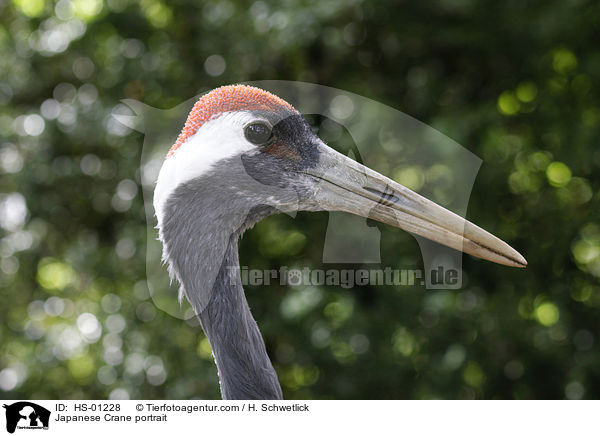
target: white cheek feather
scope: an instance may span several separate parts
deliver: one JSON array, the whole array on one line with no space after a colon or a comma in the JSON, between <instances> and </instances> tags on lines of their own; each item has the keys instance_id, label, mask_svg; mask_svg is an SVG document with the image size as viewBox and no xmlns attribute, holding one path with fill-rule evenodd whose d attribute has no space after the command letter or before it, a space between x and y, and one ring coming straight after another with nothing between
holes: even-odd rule
<instances>
[{"instance_id":1,"label":"white cheek feather","mask_svg":"<svg viewBox=\"0 0 600 436\"><path fill-rule=\"evenodd\" d=\"M217 162L251 150L256 147L245 139L243 130L245 125L256 120L256 116L246 112L234 112L222 114L218 117L203 124L196 133L177 149L173 155L165 160L158 176L153 202L159 228L163 220L165 206L168 199L178 186L199 177L210 170Z\"/></svg>"}]
</instances>

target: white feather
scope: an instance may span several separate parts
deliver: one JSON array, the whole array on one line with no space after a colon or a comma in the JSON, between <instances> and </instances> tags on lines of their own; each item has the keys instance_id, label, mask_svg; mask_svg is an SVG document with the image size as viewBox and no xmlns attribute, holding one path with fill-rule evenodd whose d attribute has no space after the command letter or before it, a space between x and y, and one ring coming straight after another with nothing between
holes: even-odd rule
<instances>
[{"instance_id":1,"label":"white feather","mask_svg":"<svg viewBox=\"0 0 600 436\"><path fill-rule=\"evenodd\" d=\"M203 124L198 131L177 149L173 155L165 160L159 174L154 194L154 206L159 228L162 222L166 202L178 186L199 177L208 171L218 162L224 159L239 155L256 147L244 138L244 127L251 122L257 120L256 115L242 111L225 113Z\"/></svg>"}]
</instances>

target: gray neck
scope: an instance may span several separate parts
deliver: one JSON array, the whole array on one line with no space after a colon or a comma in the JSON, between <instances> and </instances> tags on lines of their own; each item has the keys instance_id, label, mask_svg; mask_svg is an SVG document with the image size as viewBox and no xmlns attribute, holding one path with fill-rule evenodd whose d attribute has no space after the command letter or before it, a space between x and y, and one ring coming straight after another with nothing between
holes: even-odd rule
<instances>
[{"instance_id":1,"label":"gray neck","mask_svg":"<svg viewBox=\"0 0 600 436\"><path fill-rule=\"evenodd\" d=\"M222 399L283 399L277 376L267 354L262 336L249 308L241 283L239 269L237 236L232 236L221 269L217 278L211 302L207 306L199 315L202 327L210 342L219 374Z\"/></svg>"},{"instance_id":2,"label":"gray neck","mask_svg":"<svg viewBox=\"0 0 600 436\"><path fill-rule=\"evenodd\" d=\"M163 258L168 261L171 274L180 281L182 294L189 300L199 317L202 327L210 342L219 374L222 397L226 399L282 399L282 394L277 377L266 351L264 342L247 303L240 279L238 253L238 240L244 230L272 212L268 207L257 208L223 201L222 198L235 198L237 186L244 186L217 179L215 174L210 174L201 180L197 180L178 187L166 205L165 219L160 228L160 236L164 249ZM216 187L220 187L221 192L215 192Z\"/></svg>"}]
</instances>

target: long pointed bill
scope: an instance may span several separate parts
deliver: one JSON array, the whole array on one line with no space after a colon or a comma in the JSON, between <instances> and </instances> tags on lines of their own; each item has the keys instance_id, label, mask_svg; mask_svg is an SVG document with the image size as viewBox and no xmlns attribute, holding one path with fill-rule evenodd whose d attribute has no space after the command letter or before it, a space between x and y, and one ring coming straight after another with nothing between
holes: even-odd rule
<instances>
[{"instance_id":1,"label":"long pointed bill","mask_svg":"<svg viewBox=\"0 0 600 436\"><path fill-rule=\"evenodd\" d=\"M524 267L528 264L523 256L506 243L481 228L405 187L322 144L318 168L304 172L313 179L316 186L315 199L319 209L333 211L344 211L392 225L452 248L486 260L514 267Z\"/></svg>"}]
</instances>

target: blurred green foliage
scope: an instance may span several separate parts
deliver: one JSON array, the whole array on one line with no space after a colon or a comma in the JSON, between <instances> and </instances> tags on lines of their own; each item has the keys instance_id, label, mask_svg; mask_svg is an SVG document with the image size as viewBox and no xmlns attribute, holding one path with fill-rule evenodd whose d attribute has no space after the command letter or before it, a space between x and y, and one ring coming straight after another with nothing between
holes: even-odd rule
<instances>
[{"instance_id":1,"label":"blurred green foliage","mask_svg":"<svg viewBox=\"0 0 600 436\"><path fill-rule=\"evenodd\" d=\"M153 306L145 281L146 226L138 174L143 136L122 127L110 115L122 98L133 98L159 108L170 108L211 87L246 80L279 79L315 82L361 94L401 110L434 127L484 159L469 205L468 218L514 245L530 261L527 270L517 270L465 257L465 287L459 291L427 291L421 287L285 288L274 285L247 289L248 299L261 328L287 398L596 398L600 392L600 190L600 3L590 0L509 2L436 0L426 2L267 0L243 1L1 0L0 5L0 285L2 292L0 339L0 398L219 398L218 381L208 342L197 325L172 318ZM259 268L320 265L327 214L300 214L294 219L278 215L258 224L242 241L241 264ZM383 266L421 269L418 246L410 234L381 225ZM398 169L395 177L418 189L424 175L419 168Z\"/></svg>"}]
</instances>

